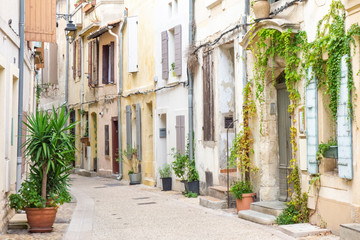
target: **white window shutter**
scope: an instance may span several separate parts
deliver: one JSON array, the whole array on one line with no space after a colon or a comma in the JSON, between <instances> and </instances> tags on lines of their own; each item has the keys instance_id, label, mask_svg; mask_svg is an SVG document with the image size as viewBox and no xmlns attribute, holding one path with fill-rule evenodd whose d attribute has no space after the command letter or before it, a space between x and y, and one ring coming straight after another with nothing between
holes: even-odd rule
<instances>
[{"instance_id":1,"label":"white window shutter","mask_svg":"<svg viewBox=\"0 0 360 240\"><path fill-rule=\"evenodd\" d=\"M317 86L317 81L311 69L308 70L307 76L306 97L305 101L306 109L306 124L307 146L307 161L308 173L313 174L318 173L318 163L316 157L318 149L318 106L317 101L318 103L317 93L318 95Z\"/></svg>"},{"instance_id":2,"label":"white window shutter","mask_svg":"<svg viewBox=\"0 0 360 240\"><path fill-rule=\"evenodd\" d=\"M349 110L348 105L348 100L350 92L347 86L348 82L348 72L347 63L348 55L342 57L341 66L341 81L339 99L337 113L337 124L338 160L339 177L347 179L353 179L353 172L352 149L352 121Z\"/></svg>"},{"instance_id":3,"label":"white window shutter","mask_svg":"<svg viewBox=\"0 0 360 240\"><path fill-rule=\"evenodd\" d=\"M128 21L127 25L128 29L128 72L138 72L138 17L129 17L127 21Z\"/></svg>"}]
</instances>

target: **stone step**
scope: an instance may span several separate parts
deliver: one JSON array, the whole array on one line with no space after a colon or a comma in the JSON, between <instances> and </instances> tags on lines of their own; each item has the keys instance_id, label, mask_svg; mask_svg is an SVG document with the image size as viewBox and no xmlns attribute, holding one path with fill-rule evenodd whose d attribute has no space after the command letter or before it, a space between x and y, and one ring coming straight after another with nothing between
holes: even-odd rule
<instances>
[{"instance_id":1,"label":"stone step","mask_svg":"<svg viewBox=\"0 0 360 240\"><path fill-rule=\"evenodd\" d=\"M82 176L91 177L96 177L97 175L97 173L93 171L89 171L84 169L75 169L75 173Z\"/></svg>"},{"instance_id":2,"label":"stone step","mask_svg":"<svg viewBox=\"0 0 360 240\"><path fill-rule=\"evenodd\" d=\"M225 200L227 202L228 195L227 187L221 186L213 186L208 188L208 194L206 195L213 197L213 198L217 198L221 200ZM236 207L236 200L234 196L230 193L229 192L230 206L231 207Z\"/></svg>"},{"instance_id":3,"label":"stone step","mask_svg":"<svg viewBox=\"0 0 360 240\"><path fill-rule=\"evenodd\" d=\"M360 224L355 223L351 223L349 224L341 224L340 227L340 239L343 240L356 240L360 239Z\"/></svg>"},{"instance_id":4,"label":"stone step","mask_svg":"<svg viewBox=\"0 0 360 240\"><path fill-rule=\"evenodd\" d=\"M301 224L297 224L283 225L279 226L279 230L290 236L294 237L295 238L305 237L314 235L323 234L330 232L328 229L323 229L317 226L312 225L308 223L299 223ZM349 238L345 238L346 240L351 239ZM353 238L356 239L360 239L358 238Z\"/></svg>"},{"instance_id":5,"label":"stone step","mask_svg":"<svg viewBox=\"0 0 360 240\"><path fill-rule=\"evenodd\" d=\"M275 221L276 217L272 215L266 214L251 210L242 210L238 212L238 217L240 218L254 222L265 225L270 225L275 223Z\"/></svg>"},{"instance_id":6,"label":"stone step","mask_svg":"<svg viewBox=\"0 0 360 240\"><path fill-rule=\"evenodd\" d=\"M209 196L199 196L199 201L200 205L208 208L215 209L223 209L227 208L227 201L216 198Z\"/></svg>"},{"instance_id":7,"label":"stone step","mask_svg":"<svg viewBox=\"0 0 360 240\"><path fill-rule=\"evenodd\" d=\"M266 214L272 215L276 217L278 217L286 207L286 206L285 202L275 201L261 201L259 202L255 202L251 204L250 208L251 210Z\"/></svg>"},{"instance_id":8,"label":"stone step","mask_svg":"<svg viewBox=\"0 0 360 240\"><path fill-rule=\"evenodd\" d=\"M28 229L28 223L27 218L25 213L21 213L19 214L15 214L11 219L9 222L8 229Z\"/></svg>"}]
</instances>

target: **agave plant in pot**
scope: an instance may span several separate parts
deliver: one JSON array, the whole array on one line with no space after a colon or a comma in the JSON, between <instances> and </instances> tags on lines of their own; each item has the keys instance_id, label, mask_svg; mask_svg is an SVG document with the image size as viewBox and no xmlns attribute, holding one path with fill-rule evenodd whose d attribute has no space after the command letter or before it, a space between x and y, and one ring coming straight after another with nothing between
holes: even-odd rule
<instances>
[{"instance_id":1,"label":"agave plant in pot","mask_svg":"<svg viewBox=\"0 0 360 240\"><path fill-rule=\"evenodd\" d=\"M159 173L162 180L162 185L163 191L168 191L172 190L172 185L171 170L171 166L169 164L165 163L162 168L159 168Z\"/></svg>"},{"instance_id":2,"label":"agave plant in pot","mask_svg":"<svg viewBox=\"0 0 360 240\"><path fill-rule=\"evenodd\" d=\"M28 116L26 125L28 133L26 140L23 146L25 149L25 153L29 160L30 171L29 178L22 183L21 188L17 194L10 194L10 206L16 210L25 210L30 227L29 232L51 232L58 206L66 202L70 202L71 198L69 191L69 177L75 150L74 139L70 132L76 123L66 125L70 115L66 113L64 107L58 110L53 109L52 112L39 111Z\"/></svg>"},{"instance_id":3,"label":"agave plant in pot","mask_svg":"<svg viewBox=\"0 0 360 240\"><path fill-rule=\"evenodd\" d=\"M123 155L128 159L128 162L131 168L128 172L130 183L130 185L140 184L141 182L141 172L137 172L137 169L139 169L138 164L139 164L137 158L137 149L135 148L133 148L129 145L128 145L126 150L123 151Z\"/></svg>"}]
</instances>

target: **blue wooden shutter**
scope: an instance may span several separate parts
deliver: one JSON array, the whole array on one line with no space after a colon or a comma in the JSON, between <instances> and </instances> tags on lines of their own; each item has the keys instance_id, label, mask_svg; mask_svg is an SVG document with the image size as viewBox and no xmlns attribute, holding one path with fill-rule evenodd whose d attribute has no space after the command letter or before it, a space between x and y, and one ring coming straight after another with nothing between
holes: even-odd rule
<instances>
[{"instance_id":1,"label":"blue wooden shutter","mask_svg":"<svg viewBox=\"0 0 360 240\"><path fill-rule=\"evenodd\" d=\"M126 134L127 154L128 152L127 157L130 159L132 156L131 152L132 144L132 112L131 107L132 106L128 105L126 107Z\"/></svg>"},{"instance_id":2,"label":"blue wooden shutter","mask_svg":"<svg viewBox=\"0 0 360 240\"><path fill-rule=\"evenodd\" d=\"M318 106L317 101L318 103L317 94L318 94L317 89L317 81L311 69L308 70L307 76L306 97L305 101L306 109L306 124L307 146L307 161L308 173L313 174L318 173L318 165L316 157L316 154L318 150Z\"/></svg>"},{"instance_id":3,"label":"blue wooden shutter","mask_svg":"<svg viewBox=\"0 0 360 240\"><path fill-rule=\"evenodd\" d=\"M138 160L142 160L142 147L141 140L142 142L141 133L141 108L140 104L136 104L136 135L137 153L137 158Z\"/></svg>"},{"instance_id":4,"label":"blue wooden shutter","mask_svg":"<svg viewBox=\"0 0 360 240\"><path fill-rule=\"evenodd\" d=\"M175 44L175 75L177 76L181 76L182 72L182 30L181 25L177 25L174 30Z\"/></svg>"},{"instance_id":5,"label":"blue wooden shutter","mask_svg":"<svg viewBox=\"0 0 360 240\"><path fill-rule=\"evenodd\" d=\"M352 148L352 121L348 106L348 100L350 92L347 86L348 82L348 74L347 63L346 63L348 56L343 56L341 63L341 81L339 99L337 113L337 124L338 160L339 177L352 180L353 176Z\"/></svg>"}]
</instances>

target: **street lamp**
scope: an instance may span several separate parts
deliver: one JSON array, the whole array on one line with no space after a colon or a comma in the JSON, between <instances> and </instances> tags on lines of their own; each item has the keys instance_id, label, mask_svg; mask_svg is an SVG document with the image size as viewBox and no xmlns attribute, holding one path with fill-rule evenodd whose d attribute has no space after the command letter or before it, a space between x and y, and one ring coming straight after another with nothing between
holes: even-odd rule
<instances>
[{"instance_id":1,"label":"street lamp","mask_svg":"<svg viewBox=\"0 0 360 240\"><path fill-rule=\"evenodd\" d=\"M75 25L72 20L69 20L67 24L65 29L65 33L67 41L69 41L70 44L74 41L76 37L76 33L77 29Z\"/></svg>"}]
</instances>

